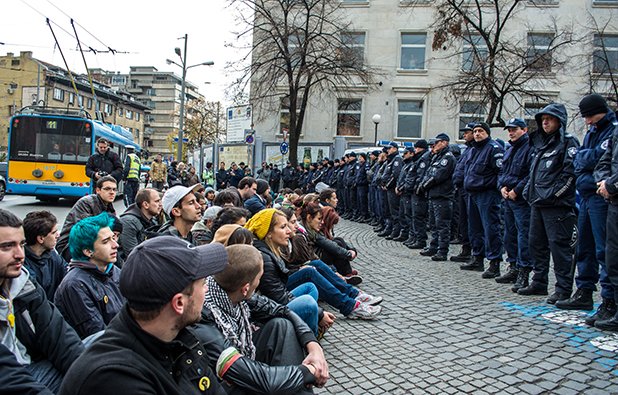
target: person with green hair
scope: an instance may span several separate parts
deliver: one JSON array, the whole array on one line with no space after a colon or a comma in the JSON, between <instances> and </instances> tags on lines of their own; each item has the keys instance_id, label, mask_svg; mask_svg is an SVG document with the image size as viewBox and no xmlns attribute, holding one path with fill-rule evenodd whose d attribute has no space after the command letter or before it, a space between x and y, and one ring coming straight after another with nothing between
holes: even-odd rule
<instances>
[{"instance_id":1,"label":"person with green hair","mask_svg":"<svg viewBox=\"0 0 618 395\"><path fill-rule=\"evenodd\" d=\"M110 321L121 309L124 303L124 298L121 294L119 288L120 269L114 265L117 259L118 244L117 238L112 230L114 219L108 213L104 212L99 215L83 219L75 224L70 231L69 246L72 258L69 264L69 271L59 286L54 299L56 305L66 320L76 331L83 338L103 330Z\"/></svg>"}]
</instances>

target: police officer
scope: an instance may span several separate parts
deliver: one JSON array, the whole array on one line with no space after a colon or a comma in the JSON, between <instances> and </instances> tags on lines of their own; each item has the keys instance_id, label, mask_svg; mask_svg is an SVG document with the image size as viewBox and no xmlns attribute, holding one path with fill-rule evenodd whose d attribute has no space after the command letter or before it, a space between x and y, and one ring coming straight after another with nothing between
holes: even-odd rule
<instances>
[{"instance_id":1,"label":"police officer","mask_svg":"<svg viewBox=\"0 0 618 395\"><path fill-rule=\"evenodd\" d=\"M344 182L347 199L346 206L346 213L342 218L351 220L353 218L357 216L358 209L356 191L355 180L357 168L357 156L355 152L350 152L348 155L348 164L347 164L344 176L345 181Z\"/></svg>"},{"instance_id":2,"label":"police officer","mask_svg":"<svg viewBox=\"0 0 618 395\"><path fill-rule=\"evenodd\" d=\"M381 165L378 171L377 176L378 187L377 200L382 218L381 223L374 230L379 234L383 233L388 228L388 232L383 235L385 236L392 231L389 208L388 209L387 192L383 185L384 175L388 166L388 148L383 147L382 152L380 155Z\"/></svg>"},{"instance_id":3,"label":"police officer","mask_svg":"<svg viewBox=\"0 0 618 395\"><path fill-rule=\"evenodd\" d=\"M474 125L474 141L471 155L464 170L464 188L468 194L468 210L469 236L472 247L473 261L460 267L463 270L473 270L482 271L484 267L484 256L490 261L489 268L483 273L482 278L494 278L500 276L500 264L502 260L503 247L500 216L500 194L497 188L498 173L501 169L504 151L502 147L490 137L491 133L489 125L483 121Z\"/></svg>"},{"instance_id":4,"label":"police officer","mask_svg":"<svg viewBox=\"0 0 618 395\"><path fill-rule=\"evenodd\" d=\"M396 241L407 241L410 233L412 217L411 198L411 190L406 188L406 181L407 175L413 163L414 148L406 148L403 152L403 165L397 181L396 190L397 195L400 197L399 216L401 224L401 231L399 237L392 240Z\"/></svg>"},{"instance_id":5,"label":"police officer","mask_svg":"<svg viewBox=\"0 0 618 395\"><path fill-rule=\"evenodd\" d=\"M370 220L369 224L372 226L376 226L378 223L379 214L377 209L376 198L376 184L375 179L376 173L380 166L378 159L380 152L375 150L369 154L370 160L370 167L367 172L368 186L368 205L370 216Z\"/></svg>"},{"instance_id":6,"label":"police officer","mask_svg":"<svg viewBox=\"0 0 618 395\"><path fill-rule=\"evenodd\" d=\"M578 275L575 279L577 290L573 296L567 300L555 302L557 308L570 310L572 309L593 310L593 293L596 289L596 283L600 280L602 300L613 299L614 290L608 279L605 264L605 251L606 225L608 205L604 198L596 193L597 188L593 173L595 167L606 150L617 124L616 116L608 107L604 98L596 93L584 97L579 104L580 112L586 123L590 127L584 138L583 145L579 148L574 160L575 174L577 178L576 187L580 197L580 202L578 218L578 225L579 234L576 258Z\"/></svg>"},{"instance_id":7,"label":"police officer","mask_svg":"<svg viewBox=\"0 0 618 395\"><path fill-rule=\"evenodd\" d=\"M376 225L374 225L374 230L378 233L382 232L385 228L387 223L387 215L384 206L383 199L383 193L385 193L381 186L381 180L383 172L386 166L386 153L382 151L378 155L377 166L372 181L375 187L374 202L377 218Z\"/></svg>"},{"instance_id":8,"label":"police officer","mask_svg":"<svg viewBox=\"0 0 618 395\"><path fill-rule=\"evenodd\" d=\"M547 299L547 303L552 304L559 300L568 299L571 294L573 278L571 270L574 250L572 240L575 233L576 217L574 212L575 204L575 177L573 161L579 145L578 139L566 133L567 111L563 104L551 103L534 116L540 129L529 136L534 150L531 163L529 180L524 190L524 197L531 206L529 244L534 270L534 274L529 286L518 290L519 295L547 295L550 253L554 264L554 271L556 279L555 292Z\"/></svg>"},{"instance_id":9,"label":"police officer","mask_svg":"<svg viewBox=\"0 0 618 395\"><path fill-rule=\"evenodd\" d=\"M287 161L286 167L283 168L282 173L283 188L289 188L293 190L293 189L297 188L296 174L296 170L295 169L292 165L290 161Z\"/></svg>"},{"instance_id":10,"label":"police officer","mask_svg":"<svg viewBox=\"0 0 618 395\"><path fill-rule=\"evenodd\" d=\"M139 189L139 185L141 168L141 161L139 157L135 152L135 148L132 146L126 146L127 154L125 160L123 178L125 181L124 185L125 205L127 207L135 202L135 197Z\"/></svg>"},{"instance_id":11,"label":"police officer","mask_svg":"<svg viewBox=\"0 0 618 395\"><path fill-rule=\"evenodd\" d=\"M345 215L347 210L348 202L348 196L347 189L345 185L345 176L348 165L347 163L349 158L347 154L341 158L339 170L337 174L337 195L339 198L337 209L341 216Z\"/></svg>"},{"instance_id":12,"label":"police officer","mask_svg":"<svg viewBox=\"0 0 618 395\"><path fill-rule=\"evenodd\" d=\"M382 177L382 188L386 191L388 212L389 214L390 223L384 231L377 235L389 239L394 239L398 237L401 231L401 226L398 215L399 215L399 198L396 193L395 190L398 178L401 171L403 161L398 151L399 145L395 142L391 142L388 146L387 165Z\"/></svg>"},{"instance_id":13,"label":"police officer","mask_svg":"<svg viewBox=\"0 0 618 395\"><path fill-rule=\"evenodd\" d=\"M368 200L368 190L369 186L367 173L369 169L369 165L367 162L367 155L361 152L358 156L358 161L356 165L356 171L355 180L358 209L358 215L352 220L362 223L369 223Z\"/></svg>"},{"instance_id":14,"label":"police officer","mask_svg":"<svg viewBox=\"0 0 618 395\"><path fill-rule=\"evenodd\" d=\"M529 243L528 238L530 223L530 207L523 197L523 190L529 178L529 168L531 152L527 126L524 120L519 118L514 118L509 120L505 128L508 132L510 146L505 153L501 170L498 179L499 188L504 204L504 244L510 269L504 275L496 278L497 283L514 283L511 289L515 293L521 288L528 286L529 274L533 268L529 253Z\"/></svg>"},{"instance_id":15,"label":"police officer","mask_svg":"<svg viewBox=\"0 0 618 395\"><path fill-rule=\"evenodd\" d=\"M459 209L459 232L461 244L461 249L458 255L451 256L450 260L456 262L466 262L470 261L472 254L472 250L468 233L468 223L467 206L468 195L464 187L465 170L472 153L472 148L474 141L474 135L473 131L475 122L471 122L466 124L460 131L463 135L464 143L466 147L460 156L453 176L456 198L455 204L457 204Z\"/></svg>"},{"instance_id":16,"label":"police officer","mask_svg":"<svg viewBox=\"0 0 618 395\"><path fill-rule=\"evenodd\" d=\"M456 163L456 159L450 151L449 147L450 137L444 133L440 133L435 137L435 141L431 153L431 159L428 169L424 174L420 184L417 188L418 192L427 191L432 218L429 220L433 223L432 230L432 238L429 246L419 253L424 256L431 256L432 261L446 261L449 248L454 188L453 187L452 178Z\"/></svg>"},{"instance_id":17,"label":"police officer","mask_svg":"<svg viewBox=\"0 0 618 395\"><path fill-rule=\"evenodd\" d=\"M428 167L431 157L431 152L428 150L429 146L426 140L420 139L414 145L414 154L412 158L412 164L406 176L405 188L410 191L411 220L409 236L408 240L405 244L412 249L420 249L425 248L427 239L427 227L428 205L427 193L424 191L417 193L417 187L420 183L424 174Z\"/></svg>"}]
</instances>

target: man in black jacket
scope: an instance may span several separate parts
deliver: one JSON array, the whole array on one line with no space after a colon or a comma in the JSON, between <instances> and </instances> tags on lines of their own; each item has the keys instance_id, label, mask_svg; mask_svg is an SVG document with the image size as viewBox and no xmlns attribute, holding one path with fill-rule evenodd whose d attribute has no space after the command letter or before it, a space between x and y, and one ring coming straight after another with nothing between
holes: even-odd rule
<instances>
[{"instance_id":1,"label":"man in black jacket","mask_svg":"<svg viewBox=\"0 0 618 395\"><path fill-rule=\"evenodd\" d=\"M79 358L66 375L60 391L61 395L76 394L157 394L163 395L214 394L226 394L210 368L210 362L205 349L189 326L199 321L206 290L206 278L223 270L227 263L227 254L223 245L217 243L196 247L181 239L169 236L161 236L146 241L135 248L123 266L120 281L120 288L127 301L122 310L109 325L104 334Z\"/></svg>"},{"instance_id":2,"label":"man in black jacket","mask_svg":"<svg viewBox=\"0 0 618 395\"><path fill-rule=\"evenodd\" d=\"M411 231L412 223L411 189L406 188L406 180L409 171L413 164L414 148L406 148L403 153L403 164L396 185L396 192L399 197L400 195L400 205L399 216L401 224L401 232L398 238L394 239L394 241L399 241L403 242L407 241Z\"/></svg>"},{"instance_id":3,"label":"man in black jacket","mask_svg":"<svg viewBox=\"0 0 618 395\"><path fill-rule=\"evenodd\" d=\"M86 176L91 177L91 183L94 184L103 176L110 175L115 179L117 183L122 180L123 172L123 166L118 154L110 150L109 143L106 138L100 138L97 142L97 149L95 153L89 157L86 166Z\"/></svg>"},{"instance_id":4,"label":"man in black jacket","mask_svg":"<svg viewBox=\"0 0 618 395\"><path fill-rule=\"evenodd\" d=\"M153 237L158 229L157 219L162 211L162 200L159 192L153 189L146 188L141 190L137 193L135 204L129 206L125 212L120 215L120 221L123 226L123 230L119 237L118 243L120 244L123 254L123 261L129 255L133 248L148 238Z\"/></svg>"},{"instance_id":5,"label":"man in black jacket","mask_svg":"<svg viewBox=\"0 0 618 395\"><path fill-rule=\"evenodd\" d=\"M414 148L414 154L412 158L412 164L406 176L404 188L411 193L410 199L411 211L410 229L408 241L403 243L411 249L422 249L426 247L427 233L428 203L426 192L422 191L417 194L417 186L421 183L424 173L427 169L431 159L430 155L429 146L426 140L422 139L416 142Z\"/></svg>"},{"instance_id":6,"label":"man in black jacket","mask_svg":"<svg viewBox=\"0 0 618 395\"><path fill-rule=\"evenodd\" d=\"M555 291L546 301L550 304L569 298L572 290L573 276L572 268L574 251L574 235L576 235L575 194L575 173L573 161L579 146L578 139L566 133L567 113L565 105L553 103L547 106L534 116L540 129L530 135L530 141L535 151L532 157L529 180L523 192L524 197L531 206L529 245L534 268L534 274L530 285L518 290L519 295L548 295L548 278L550 263L550 252L553 261L556 280Z\"/></svg>"},{"instance_id":7,"label":"man in black jacket","mask_svg":"<svg viewBox=\"0 0 618 395\"><path fill-rule=\"evenodd\" d=\"M230 179L228 172L225 167L225 162L221 162L220 167L216 175L216 186L217 190L222 190L228 187L229 185L229 177Z\"/></svg>"},{"instance_id":8,"label":"man in black jacket","mask_svg":"<svg viewBox=\"0 0 618 395\"><path fill-rule=\"evenodd\" d=\"M196 328L196 334L206 349L213 369L228 387L228 393L290 394L310 392L310 385L324 386L328 378L328 367L321 348L311 330L300 318L286 307L260 295L254 295L263 271L262 255L255 247L248 245L233 245L226 248L228 255L228 266L221 272L208 279L208 286L200 324ZM260 328L257 332L252 331L254 324Z\"/></svg>"},{"instance_id":9,"label":"man in black jacket","mask_svg":"<svg viewBox=\"0 0 618 395\"><path fill-rule=\"evenodd\" d=\"M386 237L389 239L395 239L400 235L401 229L399 218L399 198L395 191L398 178L401 171L403 160L398 151L399 145L395 142L391 142L388 147L387 164L385 169L381 178L382 184L382 188L386 193L386 198L388 210L387 215L389 222L385 230L378 234L379 237Z\"/></svg>"},{"instance_id":10,"label":"man in black jacket","mask_svg":"<svg viewBox=\"0 0 618 395\"><path fill-rule=\"evenodd\" d=\"M64 375L71 365L83 351L83 346L77 334L65 321L60 313L47 298L44 289L30 278L28 271L23 266L25 237L21 221L15 216L7 211L0 209L0 373L0 392L12 394L51 394L57 391Z\"/></svg>"}]
</instances>

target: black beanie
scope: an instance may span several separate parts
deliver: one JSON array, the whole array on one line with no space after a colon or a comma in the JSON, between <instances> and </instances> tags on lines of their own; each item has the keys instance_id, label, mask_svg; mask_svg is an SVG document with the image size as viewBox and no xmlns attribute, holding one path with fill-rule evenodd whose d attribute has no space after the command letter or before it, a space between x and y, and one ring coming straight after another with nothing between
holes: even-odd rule
<instances>
[{"instance_id":1,"label":"black beanie","mask_svg":"<svg viewBox=\"0 0 618 395\"><path fill-rule=\"evenodd\" d=\"M268 188L269 187L269 183L266 181L262 179L258 179L257 182L257 191L256 191L258 195L262 195Z\"/></svg>"},{"instance_id":2,"label":"black beanie","mask_svg":"<svg viewBox=\"0 0 618 395\"><path fill-rule=\"evenodd\" d=\"M607 105L606 100L600 95L595 93L586 96L580 101L579 106L580 112L583 117L590 116L598 114L607 113L610 111Z\"/></svg>"}]
</instances>

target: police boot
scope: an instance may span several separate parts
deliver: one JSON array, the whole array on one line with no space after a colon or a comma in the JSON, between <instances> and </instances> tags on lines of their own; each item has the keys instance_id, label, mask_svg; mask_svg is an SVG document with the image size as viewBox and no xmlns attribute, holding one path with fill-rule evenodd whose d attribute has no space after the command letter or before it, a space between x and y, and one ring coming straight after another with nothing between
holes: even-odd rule
<instances>
[{"instance_id":1,"label":"police boot","mask_svg":"<svg viewBox=\"0 0 618 395\"><path fill-rule=\"evenodd\" d=\"M468 245L463 245L458 255L452 256L450 258L451 261L456 262L466 262L470 261L471 257L471 247Z\"/></svg>"},{"instance_id":2,"label":"police boot","mask_svg":"<svg viewBox=\"0 0 618 395\"><path fill-rule=\"evenodd\" d=\"M500 267L501 259L494 259L490 261L488 269L482 274L482 278L486 279L495 278L500 276Z\"/></svg>"},{"instance_id":3,"label":"police boot","mask_svg":"<svg viewBox=\"0 0 618 395\"><path fill-rule=\"evenodd\" d=\"M597 320L594 324L595 328L603 330L612 331L618 331L618 313L617 311L614 315L607 319L603 320Z\"/></svg>"},{"instance_id":4,"label":"police boot","mask_svg":"<svg viewBox=\"0 0 618 395\"><path fill-rule=\"evenodd\" d=\"M595 323L598 321L608 320L609 319L616 314L617 308L616 304L613 299L604 298L601 304L597 310L594 314L586 318L585 323L590 326L595 326Z\"/></svg>"},{"instance_id":5,"label":"police boot","mask_svg":"<svg viewBox=\"0 0 618 395\"><path fill-rule=\"evenodd\" d=\"M424 249L426 246L426 242L424 241L416 241L413 243L408 245L408 248L413 249Z\"/></svg>"},{"instance_id":6,"label":"police boot","mask_svg":"<svg viewBox=\"0 0 618 395\"><path fill-rule=\"evenodd\" d=\"M516 280L514 284L511 288L511 292L518 293L518 290L522 288L528 287L529 283L529 275L532 269L529 267L524 267L519 269L519 272Z\"/></svg>"},{"instance_id":7,"label":"police boot","mask_svg":"<svg viewBox=\"0 0 618 395\"><path fill-rule=\"evenodd\" d=\"M476 271L483 271L484 269L484 257L482 256L473 256L469 262L463 265L459 265L461 270Z\"/></svg>"},{"instance_id":8,"label":"police boot","mask_svg":"<svg viewBox=\"0 0 618 395\"><path fill-rule=\"evenodd\" d=\"M408 237L403 243L404 245L409 247L409 245L411 245L415 243L415 237L413 232L410 232Z\"/></svg>"},{"instance_id":9,"label":"police boot","mask_svg":"<svg viewBox=\"0 0 618 395\"><path fill-rule=\"evenodd\" d=\"M392 240L399 242L403 242L407 240L408 240L408 232L402 230L398 237L397 237Z\"/></svg>"},{"instance_id":10,"label":"police boot","mask_svg":"<svg viewBox=\"0 0 618 395\"><path fill-rule=\"evenodd\" d=\"M495 278L495 282L503 284L511 283L515 283L518 277L519 270L515 262L509 264L509 267L506 273L503 275Z\"/></svg>"},{"instance_id":11,"label":"police boot","mask_svg":"<svg viewBox=\"0 0 618 395\"><path fill-rule=\"evenodd\" d=\"M430 247L427 247L425 248L418 253L423 256L428 256L430 257L436 254L437 254L437 250Z\"/></svg>"},{"instance_id":12,"label":"police boot","mask_svg":"<svg viewBox=\"0 0 618 395\"><path fill-rule=\"evenodd\" d=\"M537 282L533 281L526 287L525 287L518 289L517 293L520 295L530 296L531 295L547 295L548 293L547 289L547 285L543 285Z\"/></svg>"},{"instance_id":13,"label":"police boot","mask_svg":"<svg viewBox=\"0 0 618 395\"><path fill-rule=\"evenodd\" d=\"M378 219L377 218L373 218L369 223L370 226L374 226L374 227L379 225L380 223Z\"/></svg>"},{"instance_id":14,"label":"police boot","mask_svg":"<svg viewBox=\"0 0 618 395\"><path fill-rule=\"evenodd\" d=\"M393 230L395 231L391 231L391 233L384 238L387 240L393 240L400 236L400 231Z\"/></svg>"},{"instance_id":15,"label":"police boot","mask_svg":"<svg viewBox=\"0 0 618 395\"><path fill-rule=\"evenodd\" d=\"M555 304L556 308L567 310L593 310L593 290L589 289L578 289L570 299L557 301Z\"/></svg>"},{"instance_id":16,"label":"police boot","mask_svg":"<svg viewBox=\"0 0 618 395\"><path fill-rule=\"evenodd\" d=\"M377 234L378 237L384 237L388 236L392 233L392 229L388 227L385 227L382 231Z\"/></svg>"}]
</instances>

